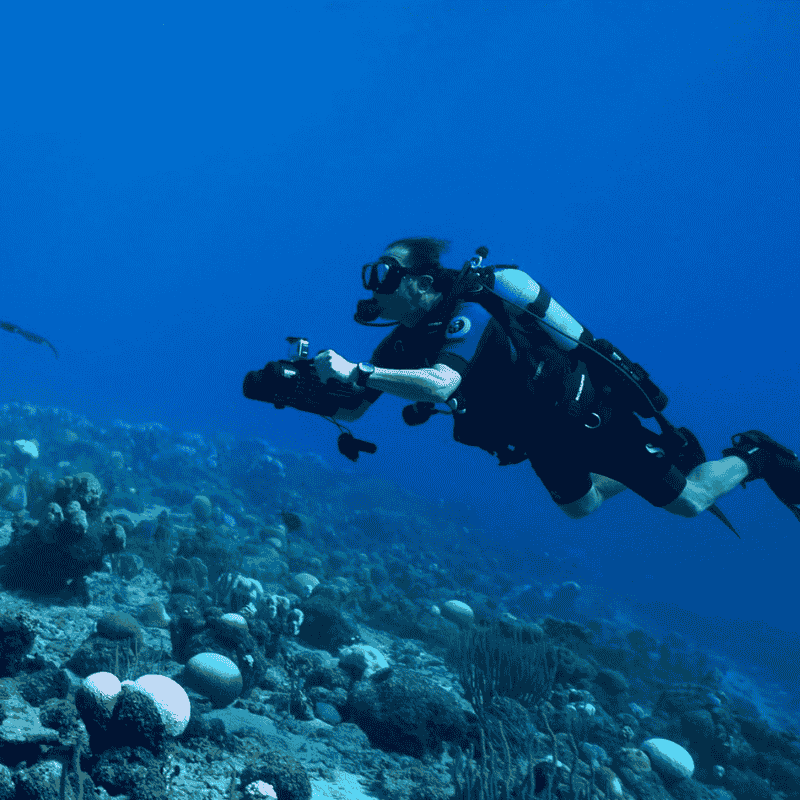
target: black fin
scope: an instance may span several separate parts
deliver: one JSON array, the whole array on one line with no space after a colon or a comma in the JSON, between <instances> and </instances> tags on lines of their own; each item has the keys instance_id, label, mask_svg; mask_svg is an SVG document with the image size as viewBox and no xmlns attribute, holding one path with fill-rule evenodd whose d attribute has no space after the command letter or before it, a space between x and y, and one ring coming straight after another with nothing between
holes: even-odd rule
<instances>
[{"instance_id":1,"label":"black fin","mask_svg":"<svg viewBox=\"0 0 800 800\"><path fill-rule=\"evenodd\" d=\"M796 505L792 504L782 501L787 507L794 515L800 522L800 509Z\"/></svg>"},{"instance_id":2,"label":"black fin","mask_svg":"<svg viewBox=\"0 0 800 800\"><path fill-rule=\"evenodd\" d=\"M740 539L741 537L719 507L715 504L706 509L721 521ZM793 509L798 517L800 521L800 510Z\"/></svg>"}]
</instances>

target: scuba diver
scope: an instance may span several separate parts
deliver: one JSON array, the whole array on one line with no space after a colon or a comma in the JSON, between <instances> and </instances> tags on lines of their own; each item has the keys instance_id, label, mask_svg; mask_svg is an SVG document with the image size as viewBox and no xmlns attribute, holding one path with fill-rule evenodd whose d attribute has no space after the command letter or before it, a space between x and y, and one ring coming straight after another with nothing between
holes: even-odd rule
<instances>
[{"instance_id":1,"label":"scuba diver","mask_svg":"<svg viewBox=\"0 0 800 800\"><path fill-rule=\"evenodd\" d=\"M393 241L376 261L362 267L362 282L373 298L360 301L355 320L364 325L395 327L367 361L351 362L329 348L312 359L321 382L337 381L363 390L363 401L356 409L339 409L332 418L348 422L358 419L384 391L413 402L402 414L409 425L425 421L434 413L452 413L455 441L479 447L498 457L501 466L528 460L556 504L569 518L578 519L593 513L605 501L628 487L654 506L688 519L708 509L735 531L714 502L737 486L761 478L800 521L800 461L795 453L756 429L735 435L719 460L708 461L695 436L687 428L675 428L660 413L668 400L640 365L632 363L606 340L598 340L551 297L547 290L516 266L480 268L485 248L459 273L439 264L449 242L420 236ZM653 433L636 416L657 418L663 433ZM447 404L448 411L436 411L435 404ZM378 317L392 322L373 323Z\"/></svg>"}]
</instances>

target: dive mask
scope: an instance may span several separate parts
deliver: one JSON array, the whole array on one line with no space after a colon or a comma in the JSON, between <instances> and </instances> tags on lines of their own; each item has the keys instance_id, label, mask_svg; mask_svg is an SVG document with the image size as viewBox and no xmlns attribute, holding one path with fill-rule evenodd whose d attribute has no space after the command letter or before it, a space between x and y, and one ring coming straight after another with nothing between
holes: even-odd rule
<instances>
[{"instance_id":1,"label":"dive mask","mask_svg":"<svg viewBox=\"0 0 800 800\"><path fill-rule=\"evenodd\" d=\"M382 256L375 262L367 264L362 267L362 282L365 289L381 294L393 294L399 286L404 275L408 274L409 270L401 265L397 259L391 256Z\"/></svg>"}]
</instances>

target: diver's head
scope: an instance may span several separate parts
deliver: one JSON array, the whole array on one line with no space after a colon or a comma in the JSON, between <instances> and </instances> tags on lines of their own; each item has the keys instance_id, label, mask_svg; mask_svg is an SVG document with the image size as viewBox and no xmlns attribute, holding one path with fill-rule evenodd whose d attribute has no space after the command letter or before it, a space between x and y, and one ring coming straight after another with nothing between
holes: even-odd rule
<instances>
[{"instance_id":1,"label":"diver's head","mask_svg":"<svg viewBox=\"0 0 800 800\"><path fill-rule=\"evenodd\" d=\"M449 244L442 240L421 237L398 240L390 244L376 261L362 268L362 281L365 288L373 292L373 300L367 301L380 317L397 321L411 327L440 302L452 285L452 275L439 262L439 257Z\"/></svg>"}]
</instances>

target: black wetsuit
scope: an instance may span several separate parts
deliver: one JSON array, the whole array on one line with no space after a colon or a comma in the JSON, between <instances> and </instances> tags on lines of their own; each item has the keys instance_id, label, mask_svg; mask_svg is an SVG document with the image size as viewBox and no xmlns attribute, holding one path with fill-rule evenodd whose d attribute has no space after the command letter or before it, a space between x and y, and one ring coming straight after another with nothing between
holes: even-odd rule
<instances>
[{"instance_id":1,"label":"black wetsuit","mask_svg":"<svg viewBox=\"0 0 800 800\"><path fill-rule=\"evenodd\" d=\"M536 473L556 503L563 506L581 498L592 488L591 471L621 482L655 506L669 505L682 492L687 482L659 443L661 436L645 428L633 412L626 409L605 409L603 423L594 429L586 427L585 418L572 418L556 405L554 397L562 398L562 386L531 383L525 373L530 364L520 356L500 323L483 306L475 302L459 301L449 314L444 308L437 318L436 309L413 328L400 325L377 346L371 361L378 367L401 370L420 369L442 363L462 375L459 391L465 401L465 415L454 415L455 440L491 451L508 444L525 450ZM367 397L372 402L380 392L370 388Z\"/></svg>"}]
</instances>

